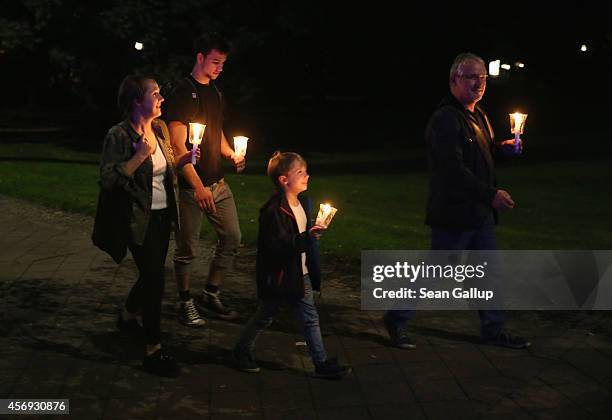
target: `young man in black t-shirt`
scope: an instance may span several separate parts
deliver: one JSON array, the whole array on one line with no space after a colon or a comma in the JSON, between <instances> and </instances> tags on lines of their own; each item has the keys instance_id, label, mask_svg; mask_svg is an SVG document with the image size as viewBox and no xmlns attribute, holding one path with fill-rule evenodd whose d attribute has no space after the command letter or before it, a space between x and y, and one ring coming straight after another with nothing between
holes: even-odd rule
<instances>
[{"instance_id":1,"label":"young man in black t-shirt","mask_svg":"<svg viewBox=\"0 0 612 420\"><path fill-rule=\"evenodd\" d=\"M217 36L205 34L195 41L196 62L190 75L177 84L166 100L167 109L164 117L168 124L172 146L176 155L181 155L187 151L189 122L198 122L206 125L202 142L200 160L194 165L185 165L180 178L180 230L177 234L174 264L180 298L179 319L186 326L201 327L206 323L200 316L190 292L191 280L191 264L195 258L202 220L205 215L217 233L219 241L210 268L206 286L202 291L202 300L197 302L199 309L219 318L232 319L238 315L221 303L219 288L223 280L225 270L231 267L241 239L236 207L231 189L225 181L221 161L222 156L229 159L240 173L245 167L245 159L235 155L223 132L223 119L224 103L222 95L213 82L222 71L230 49L229 42Z\"/></svg>"}]
</instances>

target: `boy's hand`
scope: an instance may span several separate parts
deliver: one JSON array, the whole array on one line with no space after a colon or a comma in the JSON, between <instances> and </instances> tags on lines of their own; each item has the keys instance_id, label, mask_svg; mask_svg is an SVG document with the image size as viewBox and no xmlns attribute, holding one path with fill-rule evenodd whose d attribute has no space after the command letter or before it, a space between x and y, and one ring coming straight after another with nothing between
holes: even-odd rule
<instances>
[{"instance_id":1,"label":"boy's hand","mask_svg":"<svg viewBox=\"0 0 612 420\"><path fill-rule=\"evenodd\" d=\"M313 225L310 229L309 231L309 235L317 240L319 240L322 234L326 229L325 227L318 225Z\"/></svg>"}]
</instances>

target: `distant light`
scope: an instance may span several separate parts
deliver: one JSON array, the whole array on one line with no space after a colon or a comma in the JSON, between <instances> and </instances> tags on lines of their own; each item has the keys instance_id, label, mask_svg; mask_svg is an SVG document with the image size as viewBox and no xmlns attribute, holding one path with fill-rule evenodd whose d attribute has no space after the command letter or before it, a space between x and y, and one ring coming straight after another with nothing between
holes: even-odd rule
<instances>
[{"instance_id":1,"label":"distant light","mask_svg":"<svg viewBox=\"0 0 612 420\"><path fill-rule=\"evenodd\" d=\"M135 49L140 51L141 50L143 49L143 44L139 42L135 42L134 47Z\"/></svg>"},{"instance_id":2,"label":"distant light","mask_svg":"<svg viewBox=\"0 0 612 420\"><path fill-rule=\"evenodd\" d=\"M586 44L582 44L580 48L580 51L584 52L588 51L586 50L588 49Z\"/></svg>"},{"instance_id":3,"label":"distant light","mask_svg":"<svg viewBox=\"0 0 612 420\"><path fill-rule=\"evenodd\" d=\"M501 60L493 60L495 61L490 61L488 66L489 70L488 72L490 76L494 76L494 77L499 75L500 61Z\"/></svg>"},{"instance_id":4,"label":"distant light","mask_svg":"<svg viewBox=\"0 0 612 420\"><path fill-rule=\"evenodd\" d=\"M505 63L501 65L501 68L505 70L510 70L511 66L509 64L505 64Z\"/></svg>"},{"instance_id":5,"label":"distant light","mask_svg":"<svg viewBox=\"0 0 612 420\"><path fill-rule=\"evenodd\" d=\"M525 64L521 62L518 62L518 60L515 64L516 67L520 68L524 68L525 66Z\"/></svg>"}]
</instances>

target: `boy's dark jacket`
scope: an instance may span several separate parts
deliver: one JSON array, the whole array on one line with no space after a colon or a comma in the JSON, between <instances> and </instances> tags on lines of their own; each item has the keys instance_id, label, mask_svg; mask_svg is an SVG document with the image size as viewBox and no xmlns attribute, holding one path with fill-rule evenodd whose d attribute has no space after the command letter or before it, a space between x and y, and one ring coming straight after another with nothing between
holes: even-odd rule
<instances>
[{"instance_id":1,"label":"boy's dark jacket","mask_svg":"<svg viewBox=\"0 0 612 420\"><path fill-rule=\"evenodd\" d=\"M311 201L306 197L301 195L298 197L307 217L307 223L306 230L300 234L296 220L284 194L280 192L273 195L260 209L256 271L258 298L265 299L299 300L304 297L304 286L302 268L301 253L306 251L306 263L313 290L320 291L321 281L319 258L318 241L310 236L308 232L312 225L310 217Z\"/></svg>"}]
</instances>

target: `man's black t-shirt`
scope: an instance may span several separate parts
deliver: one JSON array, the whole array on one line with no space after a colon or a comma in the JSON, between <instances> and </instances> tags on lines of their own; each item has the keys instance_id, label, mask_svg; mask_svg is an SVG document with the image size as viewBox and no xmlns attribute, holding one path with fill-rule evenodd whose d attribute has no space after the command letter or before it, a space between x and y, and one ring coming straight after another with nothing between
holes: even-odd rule
<instances>
[{"instance_id":1,"label":"man's black t-shirt","mask_svg":"<svg viewBox=\"0 0 612 420\"><path fill-rule=\"evenodd\" d=\"M173 121L178 121L188 126L189 122L198 122L206 125L201 146L201 156L196 166L196 170L205 187L223 179L223 169L221 163L221 138L223 123L223 102L221 94L211 82L205 85L198 82L191 75L179 82L166 100L166 111L162 118L169 124ZM179 177L180 186L190 188L189 184L184 178ZM185 141L187 147L190 151L192 146L186 137Z\"/></svg>"}]
</instances>

